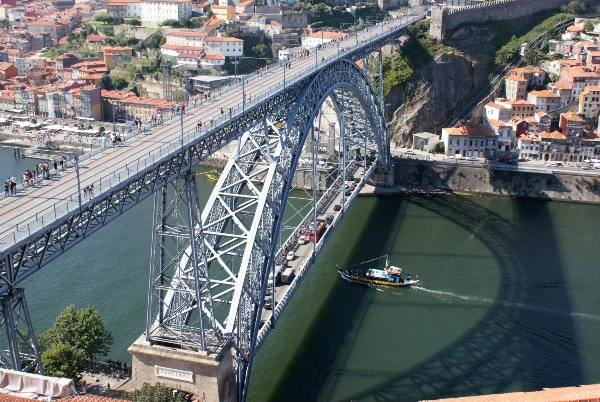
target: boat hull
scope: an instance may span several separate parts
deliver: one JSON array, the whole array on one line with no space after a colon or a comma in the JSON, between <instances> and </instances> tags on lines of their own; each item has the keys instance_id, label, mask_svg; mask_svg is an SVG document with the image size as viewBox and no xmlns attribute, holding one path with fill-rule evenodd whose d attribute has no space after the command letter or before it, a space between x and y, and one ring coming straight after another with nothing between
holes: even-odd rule
<instances>
[{"instance_id":1,"label":"boat hull","mask_svg":"<svg viewBox=\"0 0 600 402\"><path fill-rule=\"evenodd\" d=\"M397 287L402 287L411 286L417 284L421 282L421 280L406 280L402 282L393 282L364 277L360 277L352 275L343 272L339 272L342 278L349 281L368 285L369 284L380 286Z\"/></svg>"}]
</instances>

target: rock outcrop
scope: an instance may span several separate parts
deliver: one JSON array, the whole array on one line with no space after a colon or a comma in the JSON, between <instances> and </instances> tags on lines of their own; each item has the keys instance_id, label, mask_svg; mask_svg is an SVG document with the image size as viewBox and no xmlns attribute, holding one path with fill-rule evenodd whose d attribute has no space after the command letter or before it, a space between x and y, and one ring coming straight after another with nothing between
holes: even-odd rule
<instances>
[{"instance_id":1,"label":"rock outcrop","mask_svg":"<svg viewBox=\"0 0 600 402\"><path fill-rule=\"evenodd\" d=\"M445 122L459 112L471 102L474 96L488 84L488 77L493 67L493 54L489 49L489 43L494 38L487 29L467 27L454 33L452 42L448 41L455 49L437 55L427 64L417 71L407 85L391 88L386 101L390 105L388 111L393 111L391 122L393 136L392 143L412 144L412 134L425 131L439 133Z\"/></svg>"}]
</instances>

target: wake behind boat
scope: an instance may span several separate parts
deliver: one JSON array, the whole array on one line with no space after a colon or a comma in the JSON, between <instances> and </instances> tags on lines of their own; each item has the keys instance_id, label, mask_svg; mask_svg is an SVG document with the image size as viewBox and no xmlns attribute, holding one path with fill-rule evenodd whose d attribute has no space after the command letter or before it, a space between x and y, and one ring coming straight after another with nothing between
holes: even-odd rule
<instances>
[{"instance_id":1,"label":"wake behind boat","mask_svg":"<svg viewBox=\"0 0 600 402\"><path fill-rule=\"evenodd\" d=\"M422 282L418 279L412 279L409 274L404 273L402 269L398 267L389 265L388 256L387 255L361 263L345 268L338 269L343 279L359 283L397 287L406 286L410 286ZM385 269L377 269L371 268L365 271L361 269L353 268L354 267L378 260L383 258L387 259Z\"/></svg>"}]
</instances>

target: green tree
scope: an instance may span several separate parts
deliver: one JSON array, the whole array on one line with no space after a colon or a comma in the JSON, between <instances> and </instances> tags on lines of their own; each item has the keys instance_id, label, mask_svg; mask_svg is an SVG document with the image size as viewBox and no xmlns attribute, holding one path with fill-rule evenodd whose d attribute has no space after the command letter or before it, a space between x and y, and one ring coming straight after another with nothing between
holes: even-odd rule
<instances>
[{"instance_id":1,"label":"green tree","mask_svg":"<svg viewBox=\"0 0 600 402\"><path fill-rule=\"evenodd\" d=\"M123 78L122 77L114 76L115 77L111 77L111 83L112 85L115 89L120 90L126 88L129 84L129 82Z\"/></svg>"},{"instance_id":2,"label":"green tree","mask_svg":"<svg viewBox=\"0 0 600 402\"><path fill-rule=\"evenodd\" d=\"M159 26L165 26L178 27L180 26L179 22L175 19L167 19L160 23Z\"/></svg>"},{"instance_id":3,"label":"green tree","mask_svg":"<svg viewBox=\"0 0 600 402\"><path fill-rule=\"evenodd\" d=\"M133 26L141 26L141 22L140 20L136 18L133 18L127 21L127 23L128 25Z\"/></svg>"},{"instance_id":4,"label":"green tree","mask_svg":"<svg viewBox=\"0 0 600 402\"><path fill-rule=\"evenodd\" d=\"M72 379L77 383L81 378L80 373L85 370L87 362L87 357L84 351L67 344L62 343L58 343L43 352L41 356L43 366L46 375Z\"/></svg>"},{"instance_id":5,"label":"green tree","mask_svg":"<svg viewBox=\"0 0 600 402\"><path fill-rule=\"evenodd\" d=\"M569 4L562 7L561 11L571 14L575 14L575 15L584 13L587 11L587 7L583 0L574 0L569 3Z\"/></svg>"},{"instance_id":6,"label":"green tree","mask_svg":"<svg viewBox=\"0 0 600 402\"><path fill-rule=\"evenodd\" d=\"M251 48L253 56L254 57L265 58L269 57L269 50L265 44L263 43L259 43Z\"/></svg>"},{"instance_id":7,"label":"green tree","mask_svg":"<svg viewBox=\"0 0 600 402\"><path fill-rule=\"evenodd\" d=\"M146 382L141 389L131 392L127 392L123 394L122 398L133 402L184 402L183 394L179 392L174 395L171 389L166 387L160 383L156 383L154 388L150 387Z\"/></svg>"},{"instance_id":8,"label":"green tree","mask_svg":"<svg viewBox=\"0 0 600 402\"><path fill-rule=\"evenodd\" d=\"M594 31L594 25L591 21L587 21L584 25L584 29L586 32L590 32Z\"/></svg>"},{"instance_id":9,"label":"green tree","mask_svg":"<svg viewBox=\"0 0 600 402\"><path fill-rule=\"evenodd\" d=\"M436 146L435 152L438 153L445 153L445 143L440 141Z\"/></svg>"},{"instance_id":10,"label":"green tree","mask_svg":"<svg viewBox=\"0 0 600 402\"><path fill-rule=\"evenodd\" d=\"M112 24L114 20L114 19L110 14L106 13L100 13L95 15L94 19L96 22L100 22L106 24Z\"/></svg>"},{"instance_id":11,"label":"green tree","mask_svg":"<svg viewBox=\"0 0 600 402\"><path fill-rule=\"evenodd\" d=\"M46 348L51 348L59 344L64 343L82 351L90 360L95 356L104 355L108 353L113 342L113 338L111 332L105 329L105 325L103 320L97 310L92 306L88 306L78 310L72 305L65 308L57 317L52 327L40 335L41 340L40 343ZM114 85L115 78L122 80L128 85L127 81L119 77L111 77L111 81L116 89L123 89Z\"/></svg>"},{"instance_id":12,"label":"green tree","mask_svg":"<svg viewBox=\"0 0 600 402\"><path fill-rule=\"evenodd\" d=\"M523 57L524 62L528 65L533 65L533 66L537 65L540 61L544 60L545 56L544 53L539 50L535 49L528 49L530 50L526 51Z\"/></svg>"}]
</instances>

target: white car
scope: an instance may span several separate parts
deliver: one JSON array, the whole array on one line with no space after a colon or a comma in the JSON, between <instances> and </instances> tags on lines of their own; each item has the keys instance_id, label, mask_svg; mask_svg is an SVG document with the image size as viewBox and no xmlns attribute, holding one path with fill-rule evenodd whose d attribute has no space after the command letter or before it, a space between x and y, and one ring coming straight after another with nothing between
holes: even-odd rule
<instances>
[{"instance_id":1,"label":"white car","mask_svg":"<svg viewBox=\"0 0 600 402\"><path fill-rule=\"evenodd\" d=\"M294 251L289 251L286 257L287 262L288 261L292 261L295 257Z\"/></svg>"},{"instance_id":2,"label":"white car","mask_svg":"<svg viewBox=\"0 0 600 402\"><path fill-rule=\"evenodd\" d=\"M470 161L475 161L478 159L475 157L468 157L467 160Z\"/></svg>"},{"instance_id":3,"label":"white car","mask_svg":"<svg viewBox=\"0 0 600 402\"><path fill-rule=\"evenodd\" d=\"M556 162L551 162L549 163L548 163L544 166L549 167L556 167L558 166Z\"/></svg>"},{"instance_id":4,"label":"white car","mask_svg":"<svg viewBox=\"0 0 600 402\"><path fill-rule=\"evenodd\" d=\"M307 236L303 235L301 235L298 240L298 244L301 245L307 244L308 240L307 242Z\"/></svg>"},{"instance_id":5,"label":"white car","mask_svg":"<svg viewBox=\"0 0 600 402\"><path fill-rule=\"evenodd\" d=\"M458 160L462 160L463 158L464 157L460 154L456 154L452 156L452 158Z\"/></svg>"},{"instance_id":6,"label":"white car","mask_svg":"<svg viewBox=\"0 0 600 402\"><path fill-rule=\"evenodd\" d=\"M408 150L404 153L409 154L413 155L416 154L414 150L410 149Z\"/></svg>"}]
</instances>

